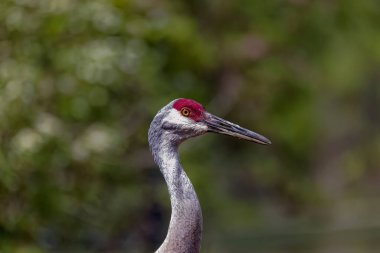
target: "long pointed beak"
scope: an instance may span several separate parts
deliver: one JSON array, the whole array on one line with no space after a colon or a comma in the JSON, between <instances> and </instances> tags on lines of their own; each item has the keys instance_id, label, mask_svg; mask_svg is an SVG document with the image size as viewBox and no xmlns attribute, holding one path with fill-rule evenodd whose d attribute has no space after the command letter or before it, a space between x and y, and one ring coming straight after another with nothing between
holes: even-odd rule
<instances>
[{"instance_id":1,"label":"long pointed beak","mask_svg":"<svg viewBox=\"0 0 380 253\"><path fill-rule=\"evenodd\" d=\"M212 132L231 136L235 137L249 141L255 142L259 144L268 145L266 144L271 144L271 141L265 137L259 134L244 128L240 126L225 120L209 113L206 113L205 122L208 127L208 132Z\"/></svg>"}]
</instances>

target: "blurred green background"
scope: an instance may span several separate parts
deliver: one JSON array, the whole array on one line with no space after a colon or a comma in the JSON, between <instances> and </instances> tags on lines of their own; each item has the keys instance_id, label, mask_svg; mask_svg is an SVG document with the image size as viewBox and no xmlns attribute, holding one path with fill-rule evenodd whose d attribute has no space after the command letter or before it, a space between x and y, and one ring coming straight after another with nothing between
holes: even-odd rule
<instances>
[{"instance_id":1,"label":"blurred green background","mask_svg":"<svg viewBox=\"0 0 380 253\"><path fill-rule=\"evenodd\" d=\"M241 0L179 1L157 0L0 0L0 253L78 252L137 253L153 252L164 239L170 216L170 205L166 185L148 150L147 131L151 120L159 109L177 97L193 98L204 104L210 112L263 134L272 140L273 145L265 147L222 136L206 135L189 141L181 147L182 162L197 191L204 213L204 232L202 252L269 253L367 253L380 252L380 2L375 0Z\"/></svg>"}]
</instances>

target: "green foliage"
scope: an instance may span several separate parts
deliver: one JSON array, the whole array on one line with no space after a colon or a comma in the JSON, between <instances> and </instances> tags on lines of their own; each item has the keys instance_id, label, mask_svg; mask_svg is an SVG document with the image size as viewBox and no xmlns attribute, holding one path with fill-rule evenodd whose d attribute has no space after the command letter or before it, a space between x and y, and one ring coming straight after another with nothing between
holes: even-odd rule
<instances>
[{"instance_id":1,"label":"green foliage","mask_svg":"<svg viewBox=\"0 0 380 253\"><path fill-rule=\"evenodd\" d=\"M32 253L57 252L152 252L161 242L166 232L170 210L166 186L148 151L147 132L151 119L162 106L177 97L190 97L202 102L210 112L262 133L273 141L272 147L261 147L223 137L207 136L190 141L181 150L183 163L198 192L203 207L205 221L204 252L374 252L378 251L379 220L380 140L380 76L378 72L380 61L380 4L374 0L319 1L299 0L277 1L216 1L62 0L2 0L0 4L0 162L0 252Z\"/></svg>"}]
</instances>

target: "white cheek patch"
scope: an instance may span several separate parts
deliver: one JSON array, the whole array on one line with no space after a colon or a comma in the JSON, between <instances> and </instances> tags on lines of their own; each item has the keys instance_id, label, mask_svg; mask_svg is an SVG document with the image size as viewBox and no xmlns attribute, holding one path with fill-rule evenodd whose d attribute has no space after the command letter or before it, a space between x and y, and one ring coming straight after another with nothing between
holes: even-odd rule
<instances>
[{"instance_id":1,"label":"white cheek patch","mask_svg":"<svg viewBox=\"0 0 380 253\"><path fill-rule=\"evenodd\" d=\"M195 123L192 119L185 117L177 110L175 109L171 109L165 118L165 120L173 124L182 125L191 125Z\"/></svg>"},{"instance_id":2,"label":"white cheek patch","mask_svg":"<svg viewBox=\"0 0 380 253\"><path fill-rule=\"evenodd\" d=\"M203 132L207 131L207 126L199 122L197 122L190 118L185 117L177 110L173 108L167 114L164 119L164 123L165 121L171 125L175 125L179 126L183 128L189 128L194 130L194 132L199 132L197 131Z\"/></svg>"}]
</instances>

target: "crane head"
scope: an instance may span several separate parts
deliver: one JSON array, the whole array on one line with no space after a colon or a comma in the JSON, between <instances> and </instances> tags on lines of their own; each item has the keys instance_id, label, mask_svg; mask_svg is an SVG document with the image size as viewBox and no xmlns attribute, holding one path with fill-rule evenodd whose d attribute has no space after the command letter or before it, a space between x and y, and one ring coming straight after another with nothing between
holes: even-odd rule
<instances>
[{"instance_id":1,"label":"crane head","mask_svg":"<svg viewBox=\"0 0 380 253\"><path fill-rule=\"evenodd\" d=\"M165 107L158 113L162 115L161 128L169 132L173 135L180 141L209 132L227 135L253 142L265 145L267 144L271 144L270 140L263 136L257 133L218 117L206 111L204 107L199 103L190 99L181 98L175 100Z\"/></svg>"}]
</instances>

